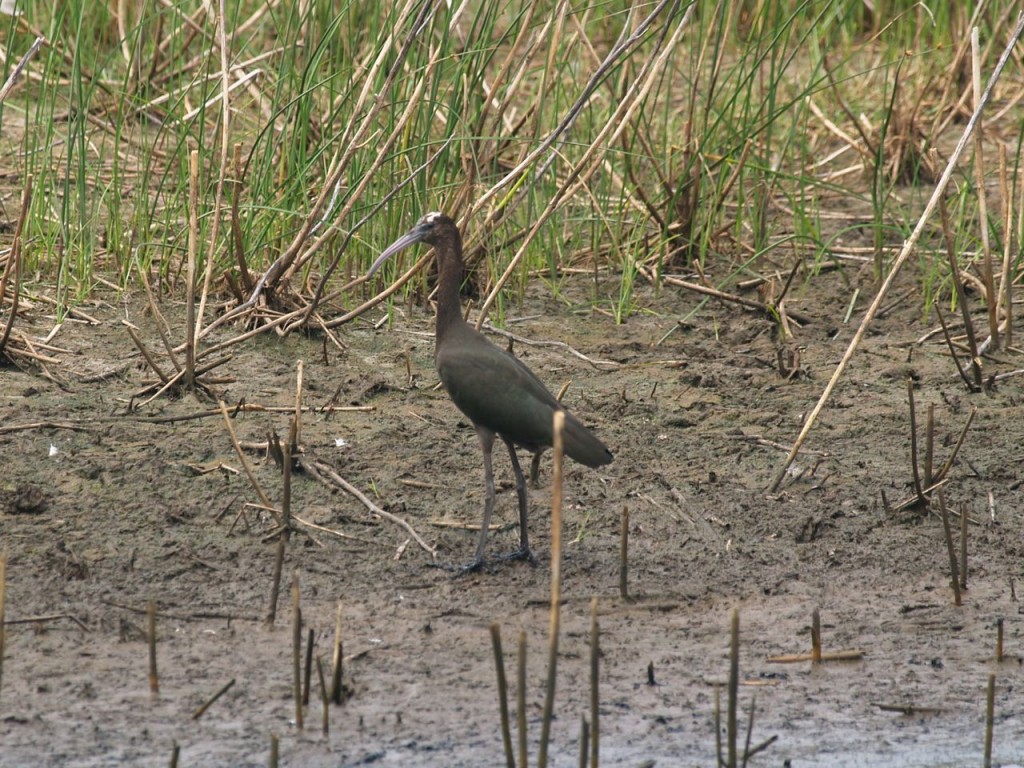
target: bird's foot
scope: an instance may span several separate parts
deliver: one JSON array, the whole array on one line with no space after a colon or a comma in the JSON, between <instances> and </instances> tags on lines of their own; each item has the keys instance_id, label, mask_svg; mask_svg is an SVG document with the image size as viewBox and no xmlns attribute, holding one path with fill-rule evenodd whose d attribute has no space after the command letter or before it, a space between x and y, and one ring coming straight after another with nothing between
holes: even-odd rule
<instances>
[{"instance_id":1,"label":"bird's foot","mask_svg":"<svg viewBox=\"0 0 1024 768\"><path fill-rule=\"evenodd\" d=\"M536 567L537 563L532 551L529 547L522 547L511 552L495 556L495 559L501 561L524 560L528 562L531 566Z\"/></svg>"},{"instance_id":2,"label":"bird's foot","mask_svg":"<svg viewBox=\"0 0 1024 768\"><path fill-rule=\"evenodd\" d=\"M528 562L531 566L536 567L537 563L532 551L524 546L511 552L493 556L492 562L488 562L485 558L481 557L462 565L431 562L427 566L447 571L456 577L479 572L495 573L497 569L493 566L493 562L503 562L521 560Z\"/></svg>"},{"instance_id":3,"label":"bird's foot","mask_svg":"<svg viewBox=\"0 0 1024 768\"><path fill-rule=\"evenodd\" d=\"M487 567L484 558L479 558L462 565L438 563L428 563L429 567L439 568L453 574L455 577L486 570L490 572L494 570Z\"/></svg>"}]
</instances>

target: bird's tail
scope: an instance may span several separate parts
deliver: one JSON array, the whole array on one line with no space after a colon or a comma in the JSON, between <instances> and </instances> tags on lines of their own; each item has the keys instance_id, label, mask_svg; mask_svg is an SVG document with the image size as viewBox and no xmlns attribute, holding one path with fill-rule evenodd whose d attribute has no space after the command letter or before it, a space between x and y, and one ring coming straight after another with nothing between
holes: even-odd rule
<instances>
[{"instance_id":1,"label":"bird's tail","mask_svg":"<svg viewBox=\"0 0 1024 768\"><path fill-rule=\"evenodd\" d=\"M608 464L613 460L613 455L607 447L588 429L576 418L572 414L565 412L563 439L564 452L576 461L589 467L596 467Z\"/></svg>"}]
</instances>

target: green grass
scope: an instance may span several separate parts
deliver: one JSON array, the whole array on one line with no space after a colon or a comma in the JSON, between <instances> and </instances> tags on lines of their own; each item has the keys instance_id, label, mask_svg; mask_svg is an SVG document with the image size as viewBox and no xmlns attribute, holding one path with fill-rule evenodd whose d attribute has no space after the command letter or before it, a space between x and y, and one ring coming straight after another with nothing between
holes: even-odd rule
<instances>
[{"instance_id":1,"label":"green grass","mask_svg":"<svg viewBox=\"0 0 1024 768\"><path fill-rule=\"evenodd\" d=\"M839 201L869 232L876 251L876 275L886 270L885 249L903 238L931 181L919 169L928 147L945 147L959 127L948 121L960 92L947 89L973 7L927 11L917 2L876 3L873 15L864 3L763 0L738 4L700 0L686 21L686 4L480 2L446 5L312 2L304 16L298 3L225 2L231 107L225 137L218 27L197 2L166 4L133 0L122 24L104 3L25 0L21 21L2 16L5 77L38 31L50 41L31 63L31 75L0 106L0 165L5 173L2 220L15 221L19 180L32 173L36 184L25 247L28 271L53 284L62 307L89 297L99 277L133 290L143 269L167 290L180 290L187 236L188 152L196 148L200 159L200 275L213 258L213 274L237 273L230 219L234 144L240 146L241 172L238 225L247 268L259 276L284 253L288 289L307 296L338 258L327 293L364 271L373 253L425 211L442 208L467 220L467 249L481 303L514 258L520 259L491 310L498 321L541 269L555 292L560 268L579 265L599 271L592 301L621 323L640 308L635 286L666 272L688 274L696 260L712 281L724 287L771 264L787 264L795 236L812 262L826 259L838 233L819 213ZM1015 4L1001 0L978 18L982 39L999 51ZM977 211L966 194L955 208L962 248L977 251ZM942 259L921 266L928 296L949 295ZM658 8L648 27L612 59L608 53ZM1020 123L1017 109L989 128L995 135ZM996 243L1009 227L991 210ZM845 148L837 130L862 146Z\"/></svg>"}]
</instances>

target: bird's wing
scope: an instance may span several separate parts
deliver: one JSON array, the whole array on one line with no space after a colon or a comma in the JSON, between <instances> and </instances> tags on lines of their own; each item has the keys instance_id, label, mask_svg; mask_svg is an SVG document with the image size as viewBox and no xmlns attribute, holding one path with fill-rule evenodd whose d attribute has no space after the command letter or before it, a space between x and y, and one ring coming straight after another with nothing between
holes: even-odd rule
<instances>
[{"instance_id":1,"label":"bird's wing","mask_svg":"<svg viewBox=\"0 0 1024 768\"><path fill-rule=\"evenodd\" d=\"M612 461L612 455L605 445L567 410L561 404L524 363L491 343L474 329L464 326L445 339L437 354L437 367L444 387L457 407L473 422L507 438L517 445L533 450L552 445L553 437L552 416L557 409L565 412L564 448L567 455L592 468Z\"/></svg>"},{"instance_id":2,"label":"bird's wing","mask_svg":"<svg viewBox=\"0 0 1024 768\"><path fill-rule=\"evenodd\" d=\"M445 388L456 405L470 420L529 448L551 444L552 432L551 420L553 411L562 407L557 400L525 364L492 344L480 334L448 341L438 353L437 368Z\"/></svg>"}]
</instances>

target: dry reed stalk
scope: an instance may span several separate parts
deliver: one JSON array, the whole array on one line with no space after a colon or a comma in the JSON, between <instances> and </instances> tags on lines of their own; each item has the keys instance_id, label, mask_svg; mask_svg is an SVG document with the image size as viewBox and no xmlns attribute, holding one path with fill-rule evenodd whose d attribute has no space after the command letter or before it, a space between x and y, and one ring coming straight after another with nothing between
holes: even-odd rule
<instances>
[{"instance_id":1,"label":"dry reed stalk","mask_svg":"<svg viewBox=\"0 0 1024 768\"><path fill-rule=\"evenodd\" d=\"M875 702L871 704L881 711L899 713L907 716L939 714L945 711L942 707L929 707L910 704L891 704Z\"/></svg>"},{"instance_id":2,"label":"dry reed stalk","mask_svg":"<svg viewBox=\"0 0 1024 768\"><path fill-rule=\"evenodd\" d=\"M934 431L934 412L935 408L934 403L930 403L927 410L926 423L925 455L924 460L924 482L927 487L933 484Z\"/></svg>"},{"instance_id":3,"label":"dry reed stalk","mask_svg":"<svg viewBox=\"0 0 1024 768\"><path fill-rule=\"evenodd\" d=\"M928 145L936 146L940 137L954 120L960 119L968 113L967 103L971 96L970 89L963 91L959 97L953 97L952 92L963 80L962 75L965 69L971 42L969 34L961 40L957 47L943 78L945 85L933 111L936 116L929 134ZM987 3L980 3L975 8L972 17L962 28L969 29L977 25L982 18L982 14L989 10ZM1009 12L1013 4L1007 4L1007 14L994 23L991 28L996 29L1002 28L1009 23Z\"/></svg>"},{"instance_id":4,"label":"dry reed stalk","mask_svg":"<svg viewBox=\"0 0 1024 768\"><path fill-rule=\"evenodd\" d=\"M214 407L207 410L202 410L191 413L154 416L150 417L140 417L134 420L144 423L157 424L166 424L207 418L222 415L220 407ZM294 413L294 406L274 406L255 403L238 402L231 407L229 416L233 417L240 413ZM348 412L371 412L376 410L376 406L342 406L328 404L322 407L314 406L303 406L302 413L330 414ZM240 446L245 449L263 452L268 450L268 441L240 441ZM82 429L82 427L66 426L56 428Z\"/></svg>"},{"instance_id":5,"label":"dry reed stalk","mask_svg":"<svg viewBox=\"0 0 1024 768\"><path fill-rule=\"evenodd\" d=\"M978 124L974 137L974 169L979 222L982 246L982 279L985 289L990 334L995 348L999 348L998 298L995 291L994 275L988 222L987 199L985 184L984 143L984 133L983 118L980 113L979 106L981 95L981 75L979 30L976 26L971 29L971 61L972 91L975 111L979 113Z\"/></svg>"},{"instance_id":6,"label":"dry reed stalk","mask_svg":"<svg viewBox=\"0 0 1024 768\"><path fill-rule=\"evenodd\" d=\"M507 698L507 684L504 665L500 629L500 625L496 622L490 625L490 631L495 661L499 702L501 728L507 768L515 768L515 758L512 745L509 714Z\"/></svg>"},{"instance_id":7,"label":"dry reed stalk","mask_svg":"<svg viewBox=\"0 0 1024 768\"><path fill-rule=\"evenodd\" d=\"M983 764L985 768L991 768L992 762L993 733L994 729L994 713L995 683L996 677L995 673L990 673L988 677L988 683L986 701L986 716L985 735L984 758Z\"/></svg>"},{"instance_id":8,"label":"dry reed stalk","mask_svg":"<svg viewBox=\"0 0 1024 768\"><path fill-rule=\"evenodd\" d=\"M590 737L588 724L585 716L581 712L580 719L580 745L578 763L579 768L587 768L588 764L589 744Z\"/></svg>"},{"instance_id":9,"label":"dry reed stalk","mask_svg":"<svg viewBox=\"0 0 1024 768\"><path fill-rule=\"evenodd\" d=\"M329 723L330 701L324 673L322 658L318 655L316 659L317 672L321 697L322 711L322 732L325 737L329 734Z\"/></svg>"},{"instance_id":10,"label":"dry reed stalk","mask_svg":"<svg viewBox=\"0 0 1024 768\"><path fill-rule=\"evenodd\" d=\"M27 174L21 198L21 206L12 244L0 283L0 307L3 301L11 275L13 270L13 280L10 315L0 335L0 356L8 355L12 351L7 348L13 326L17 315L20 295L22 255L24 234L24 229L31 203L33 186L33 174Z\"/></svg>"},{"instance_id":11,"label":"dry reed stalk","mask_svg":"<svg viewBox=\"0 0 1024 768\"><path fill-rule=\"evenodd\" d=\"M270 739L270 751L268 763L269 768L278 768L279 764L279 737L275 734L271 734Z\"/></svg>"},{"instance_id":12,"label":"dry reed stalk","mask_svg":"<svg viewBox=\"0 0 1024 768\"><path fill-rule=\"evenodd\" d=\"M5 617L6 583L6 573L9 554L9 548L7 543L5 542L3 550L0 554L0 692L2 692L3 668L3 664L6 642Z\"/></svg>"},{"instance_id":13,"label":"dry reed stalk","mask_svg":"<svg viewBox=\"0 0 1024 768\"><path fill-rule=\"evenodd\" d=\"M675 286L717 299L724 302L737 304L752 309L763 312L769 309L767 305L761 302L738 295L728 293L712 287L670 276L662 275L660 279L661 284ZM647 268L639 267L637 271L653 283L656 282L654 273Z\"/></svg>"},{"instance_id":14,"label":"dry reed stalk","mask_svg":"<svg viewBox=\"0 0 1024 768\"><path fill-rule=\"evenodd\" d=\"M283 529L279 535L275 555L275 560L273 569L271 593L267 615L265 621L268 627L272 627L275 622L283 565L285 546L287 539L287 529Z\"/></svg>"},{"instance_id":15,"label":"dry reed stalk","mask_svg":"<svg viewBox=\"0 0 1024 768\"><path fill-rule=\"evenodd\" d=\"M958 568L949 519L948 511L946 506L943 489L939 488L938 493L939 505L948 557L951 578L951 582L954 594L954 604L959 607L962 603L962 600Z\"/></svg>"},{"instance_id":16,"label":"dry reed stalk","mask_svg":"<svg viewBox=\"0 0 1024 768\"><path fill-rule=\"evenodd\" d=\"M47 41L45 37L38 35L11 71L7 79L0 87L0 103L2 103L7 96L12 90L21 75L42 44Z\"/></svg>"},{"instance_id":17,"label":"dry reed stalk","mask_svg":"<svg viewBox=\"0 0 1024 768\"><path fill-rule=\"evenodd\" d=\"M961 590L967 590L968 557L968 549L967 547L969 518L965 504L961 504L960 513L960 584Z\"/></svg>"},{"instance_id":18,"label":"dry reed stalk","mask_svg":"<svg viewBox=\"0 0 1024 768\"><path fill-rule=\"evenodd\" d=\"M835 661L857 661L863 659L865 655L865 651L858 649L827 652L822 651L820 658L820 662ZM814 653L801 653L797 654L785 654L766 658L767 663L779 663L783 664L796 663L800 663L814 660Z\"/></svg>"},{"instance_id":19,"label":"dry reed stalk","mask_svg":"<svg viewBox=\"0 0 1024 768\"><path fill-rule=\"evenodd\" d=\"M730 619L730 662L728 684L727 709L727 758L729 768L737 768L738 764L737 746L737 737L738 733L737 716L739 676L739 610L733 608Z\"/></svg>"},{"instance_id":20,"label":"dry reed stalk","mask_svg":"<svg viewBox=\"0 0 1024 768\"><path fill-rule=\"evenodd\" d=\"M519 768L528 768L527 728L526 701L527 656L526 639L526 632L521 630L519 636L517 646L517 688L516 701L517 727L519 751Z\"/></svg>"},{"instance_id":21,"label":"dry reed stalk","mask_svg":"<svg viewBox=\"0 0 1024 768\"><path fill-rule=\"evenodd\" d=\"M147 604L147 633L149 665L149 686L152 694L159 694L159 689L156 649L156 608L155 601L149 600Z\"/></svg>"},{"instance_id":22,"label":"dry reed stalk","mask_svg":"<svg viewBox=\"0 0 1024 768\"><path fill-rule=\"evenodd\" d=\"M303 701L301 687L302 682L300 666L302 633L301 628L302 624L299 589L298 572L294 571L292 579L291 589L292 605L292 650L293 672L293 689L295 708L295 719L297 729L301 731L304 727L303 714Z\"/></svg>"},{"instance_id":23,"label":"dry reed stalk","mask_svg":"<svg viewBox=\"0 0 1024 768\"><path fill-rule=\"evenodd\" d=\"M939 202L940 217L943 233L943 239L945 246L955 293L957 298L957 303L960 308L971 358L971 367L973 378L973 385L968 382L976 391L980 391L982 387L982 362L979 352L973 320L970 314L966 293L957 260L954 236L945 199L941 198Z\"/></svg>"},{"instance_id":24,"label":"dry reed stalk","mask_svg":"<svg viewBox=\"0 0 1024 768\"><path fill-rule=\"evenodd\" d=\"M1019 184L1019 197L1017 207L1017 212L1016 241L1019 248L1024 246L1024 180ZM1012 330L1012 312L1010 308L1011 303L1010 300L1011 296L1010 291L1012 285L1012 281L1008 284L1007 297L1007 314L1009 323L1007 333L1009 334ZM1008 232L1013 232L1012 225ZM1008 346L1010 345L1008 340Z\"/></svg>"},{"instance_id":25,"label":"dry reed stalk","mask_svg":"<svg viewBox=\"0 0 1024 768\"><path fill-rule=\"evenodd\" d=\"M999 175L1000 197L1003 203L1002 210L1003 253L1000 274L1000 282L997 295L997 316L1004 315L1004 346L1009 350L1012 346L1013 317L1012 304L1013 261L1011 252L1013 243L1013 202L1014 198L1008 171L1007 149L1005 143L999 143Z\"/></svg>"},{"instance_id":26,"label":"dry reed stalk","mask_svg":"<svg viewBox=\"0 0 1024 768\"><path fill-rule=\"evenodd\" d=\"M248 269L245 253L240 214L240 200L243 184L242 143L235 143L233 154L233 168L231 210L230 214L232 245L243 288L246 292L251 292L254 286L254 281Z\"/></svg>"},{"instance_id":27,"label":"dry reed stalk","mask_svg":"<svg viewBox=\"0 0 1024 768\"><path fill-rule=\"evenodd\" d=\"M281 505L282 515L282 523L286 531L290 529L292 525L291 516L291 495L292 457L292 443L290 439L281 447L282 453L282 501ZM290 436L294 434L295 428L295 423L292 419L290 427Z\"/></svg>"},{"instance_id":28,"label":"dry reed stalk","mask_svg":"<svg viewBox=\"0 0 1024 768\"><path fill-rule=\"evenodd\" d=\"M973 406L967 420L949 456L939 471L934 477L934 484L937 485L944 482L965 440L968 431L972 423L977 412L977 408Z\"/></svg>"},{"instance_id":29,"label":"dry reed stalk","mask_svg":"<svg viewBox=\"0 0 1024 768\"><path fill-rule=\"evenodd\" d=\"M89 628L78 618L70 614L61 613L59 614L51 614L39 616L25 617L17 619L4 620L6 625L25 624L32 624L45 623L58 620L65 619L69 620L76 624L83 632L90 632Z\"/></svg>"},{"instance_id":30,"label":"dry reed stalk","mask_svg":"<svg viewBox=\"0 0 1024 768\"><path fill-rule=\"evenodd\" d=\"M180 372L183 366L178 362L173 344L170 339L170 326L160 310L159 305L155 298L146 270L139 269L137 273L143 285L146 292L149 309L155 319L158 332L169 359L175 370Z\"/></svg>"},{"instance_id":31,"label":"dry reed stalk","mask_svg":"<svg viewBox=\"0 0 1024 768\"><path fill-rule=\"evenodd\" d=\"M724 755L722 740L720 694L720 685L716 682L714 686L713 707L713 712L714 726L716 738L716 767L727 766Z\"/></svg>"},{"instance_id":32,"label":"dry reed stalk","mask_svg":"<svg viewBox=\"0 0 1024 768\"><path fill-rule=\"evenodd\" d=\"M186 377L187 369L183 368L179 371L164 384L158 387L156 383L134 393L133 397L138 397L149 392L155 392L150 397L143 401L132 405L133 410L138 410L144 407L168 391L182 383ZM210 361L198 366L194 371L194 383L205 390L207 384L199 379L202 375L219 366L231 361L234 357L230 355ZM211 380L209 383L229 383L235 379L227 378L215 382Z\"/></svg>"},{"instance_id":33,"label":"dry reed stalk","mask_svg":"<svg viewBox=\"0 0 1024 768\"><path fill-rule=\"evenodd\" d=\"M301 419L303 410L302 405L304 363L301 359L296 362L296 381L295 404L293 424L293 433L290 437L290 443L293 451L297 449L301 440Z\"/></svg>"},{"instance_id":34,"label":"dry reed stalk","mask_svg":"<svg viewBox=\"0 0 1024 768\"><path fill-rule=\"evenodd\" d=\"M909 403L911 450L911 461L914 489L920 504L927 510L929 500L924 494L919 470L916 415L914 392L914 380L908 377L906 383Z\"/></svg>"},{"instance_id":35,"label":"dry reed stalk","mask_svg":"<svg viewBox=\"0 0 1024 768\"><path fill-rule=\"evenodd\" d=\"M820 618L820 611L816 607L812 612L811 638L812 642L812 664L817 665L821 664L822 658L821 627Z\"/></svg>"},{"instance_id":36,"label":"dry reed stalk","mask_svg":"<svg viewBox=\"0 0 1024 768\"><path fill-rule=\"evenodd\" d=\"M193 712L192 719L197 720L222 696L235 684L235 679L232 678L216 692L203 704Z\"/></svg>"},{"instance_id":37,"label":"dry reed stalk","mask_svg":"<svg viewBox=\"0 0 1024 768\"><path fill-rule=\"evenodd\" d=\"M163 385L167 385L171 378L162 370L157 362L135 330L126 320L122 320L130 337L143 357L150 367L158 377Z\"/></svg>"},{"instance_id":38,"label":"dry reed stalk","mask_svg":"<svg viewBox=\"0 0 1024 768\"><path fill-rule=\"evenodd\" d=\"M590 664L590 709L591 713L590 726L590 768L599 768L599 763L599 662L600 656L598 615L597 611L598 601L596 597L591 600ZM585 765L585 760L581 764Z\"/></svg>"},{"instance_id":39,"label":"dry reed stalk","mask_svg":"<svg viewBox=\"0 0 1024 768\"><path fill-rule=\"evenodd\" d=\"M997 636L995 657L996 663L1002 663L1004 659L1004 621L1003 617L999 617L996 622L997 630Z\"/></svg>"},{"instance_id":40,"label":"dry reed stalk","mask_svg":"<svg viewBox=\"0 0 1024 768\"><path fill-rule=\"evenodd\" d=\"M332 680L330 698L335 705L341 705L343 701L343 637L342 632L343 602L339 600L336 614L335 633L332 657Z\"/></svg>"},{"instance_id":41,"label":"dry reed stalk","mask_svg":"<svg viewBox=\"0 0 1024 768\"><path fill-rule=\"evenodd\" d=\"M191 150L189 157L188 239L186 275L186 317L185 364L183 384L187 391L191 391L195 386L196 348L195 278L198 254L198 235L199 231L198 214L198 177L199 173L198 150Z\"/></svg>"},{"instance_id":42,"label":"dry reed stalk","mask_svg":"<svg viewBox=\"0 0 1024 768\"><path fill-rule=\"evenodd\" d=\"M551 613L548 631L548 674L544 697L544 711L541 716L540 745L537 751L537 768L546 768L548 761L548 744L551 739L551 722L554 716L555 702L555 683L558 673L558 634L561 615L562 593L562 485L563 431L565 427L565 412L556 410L551 418L554 432L552 443L551 494Z\"/></svg>"},{"instance_id":43,"label":"dry reed stalk","mask_svg":"<svg viewBox=\"0 0 1024 768\"><path fill-rule=\"evenodd\" d=\"M836 368L819 399L807 417L788 455L769 486L771 492L777 491L815 423L817 418L845 370L868 328L873 321L892 284L913 251L956 169L960 159L979 122L982 111L989 101L993 88L998 81L1024 29L1024 12L1018 16L1017 24L979 100L978 105L964 129L930 198L910 235L906 240Z\"/></svg>"},{"instance_id":44,"label":"dry reed stalk","mask_svg":"<svg viewBox=\"0 0 1024 768\"><path fill-rule=\"evenodd\" d=\"M978 388L968 376L963 366L960 362L957 349L954 344L939 303L938 302L933 305L936 311L936 315L939 320L944 339L950 352L950 355L955 365L962 380L963 380L969 391L978 391Z\"/></svg>"},{"instance_id":45,"label":"dry reed stalk","mask_svg":"<svg viewBox=\"0 0 1024 768\"><path fill-rule=\"evenodd\" d=\"M180 56L170 57L165 56L170 50L185 51L189 49L193 40L197 39L204 31L202 24L208 10L208 3L203 3L189 16L185 15L182 8L172 4L168 9L172 16L178 16L182 23L174 29L176 33L167 36L156 47L157 58L164 57L165 64L159 68L155 74L159 74L171 64L180 62ZM176 70L164 76L154 79L154 85L165 85L167 81L184 74L208 58L208 54L204 51L193 63ZM184 39L180 39L182 29L186 33Z\"/></svg>"},{"instance_id":46,"label":"dry reed stalk","mask_svg":"<svg viewBox=\"0 0 1024 768\"><path fill-rule=\"evenodd\" d=\"M752 697L748 716L746 736L745 740L743 753L742 768L746 768L749 759L753 754L751 750L751 742L756 710L756 692Z\"/></svg>"},{"instance_id":47,"label":"dry reed stalk","mask_svg":"<svg viewBox=\"0 0 1024 768\"><path fill-rule=\"evenodd\" d=\"M314 638L314 630L309 628L307 634L307 640L306 651L303 674L302 700L303 706L308 706L309 703L312 669Z\"/></svg>"},{"instance_id":48,"label":"dry reed stalk","mask_svg":"<svg viewBox=\"0 0 1024 768\"><path fill-rule=\"evenodd\" d=\"M617 370L623 367L623 364L611 360L589 357L570 345L562 341L546 339L535 339L515 334L505 329L499 328L491 324L487 323L482 327L491 333L508 338L510 346L513 342L526 346L561 350L573 357L584 362L596 370ZM572 382L570 379L560 390L556 399L561 401Z\"/></svg>"},{"instance_id":49,"label":"dry reed stalk","mask_svg":"<svg viewBox=\"0 0 1024 768\"><path fill-rule=\"evenodd\" d=\"M628 553L629 519L630 516L628 507L624 507L621 514L620 531L619 585L619 592L621 600L628 600Z\"/></svg>"},{"instance_id":50,"label":"dry reed stalk","mask_svg":"<svg viewBox=\"0 0 1024 768\"><path fill-rule=\"evenodd\" d=\"M169 763L169 768L177 768L179 760L180 752L180 745L176 742L174 742L172 748L172 754Z\"/></svg>"},{"instance_id":51,"label":"dry reed stalk","mask_svg":"<svg viewBox=\"0 0 1024 768\"><path fill-rule=\"evenodd\" d=\"M218 404L234 448L249 481L257 493L264 508L270 510L279 526L283 526L284 522L281 516L262 489L244 453L234 430L230 415L223 400L219 400Z\"/></svg>"}]
</instances>

